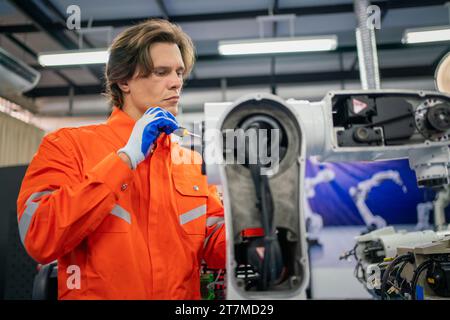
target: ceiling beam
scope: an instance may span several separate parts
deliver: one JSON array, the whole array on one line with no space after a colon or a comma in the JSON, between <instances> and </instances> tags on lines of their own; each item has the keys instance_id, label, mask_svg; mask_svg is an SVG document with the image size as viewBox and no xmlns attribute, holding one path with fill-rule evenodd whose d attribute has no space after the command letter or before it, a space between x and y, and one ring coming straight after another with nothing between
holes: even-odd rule
<instances>
[{"instance_id":1,"label":"ceiling beam","mask_svg":"<svg viewBox=\"0 0 450 320\"><path fill-rule=\"evenodd\" d=\"M62 46L67 49L77 49L77 46L63 31L66 27L59 22L55 24L59 27L55 28L50 31L47 27L51 22L48 17L43 10L32 1L24 0L9 0L10 3L14 5L17 9L31 20L32 20L34 25L41 31L45 33Z\"/></svg>"},{"instance_id":2,"label":"ceiling beam","mask_svg":"<svg viewBox=\"0 0 450 320\"><path fill-rule=\"evenodd\" d=\"M440 54L435 60L432 65L436 68L437 68L442 59L448 54L450 53L450 46L447 47L447 48L443 50Z\"/></svg>"},{"instance_id":3,"label":"ceiling beam","mask_svg":"<svg viewBox=\"0 0 450 320\"><path fill-rule=\"evenodd\" d=\"M11 34L6 34L5 36L12 42L17 46L23 50L35 59L37 60L38 56L36 52L35 52L29 47L21 41L15 36ZM52 71L56 74L62 79L70 86L76 87L76 84L59 70L57 69L52 69ZM42 68L36 68L37 70L42 69L44 68L39 65L38 66Z\"/></svg>"},{"instance_id":4,"label":"ceiling beam","mask_svg":"<svg viewBox=\"0 0 450 320\"><path fill-rule=\"evenodd\" d=\"M273 75L276 84L292 84L313 83L352 80L359 81L359 71L332 71L330 72L319 72ZM407 67L383 68L380 70L382 79L392 79L426 77L433 77L434 69L432 66L411 66ZM270 85L271 81L271 75L259 76L226 77L227 87L235 87L253 85ZM58 87L39 87L34 89L27 93L27 96L34 97L67 96L69 93L69 87L63 86ZM193 79L186 81L185 89L215 89L220 88L222 78L211 78L207 79ZM101 85L88 85L75 88L75 95L80 95L85 94L92 95L96 95L101 93L103 89Z\"/></svg>"},{"instance_id":5,"label":"ceiling beam","mask_svg":"<svg viewBox=\"0 0 450 320\"><path fill-rule=\"evenodd\" d=\"M263 15L267 15L267 10L261 10L238 11L230 12L185 15L170 15L170 21L178 23L189 22L215 21L222 20L248 19ZM276 14L295 14L300 17L302 16L331 14L344 13L353 13L353 3L343 4L308 6L289 8L278 8ZM372 1L372 4L377 5L384 11L384 9L400 9L418 7L442 6L449 0L404 0L386 1ZM148 19L148 15L139 18L115 19L97 20L93 21L92 27L100 27L104 26L121 27L133 25L141 21ZM27 32L37 32L41 29L31 24L23 24L19 25L6 25L0 26L0 33L8 32L12 33ZM65 28L59 23L52 23L46 22L40 26L48 30L62 30ZM81 26L87 28L89 21L82 21ZM19 2L24 2L31 3L31 1L26 1L22 0ZM164 18L163 15L158 18Z\"/></svg>"},{"instance_id":6,"label":"ceiling beam","mask_svg":"<svg viewBox=\"0 0 450 320\"><path fill-rule=\"evenodd\" d=\"M275 56L271 56L270 67L270 81L271 93L275 95L277 94L277 84L275 79L276 69L276 60ZM269 15L271 15L278 14L279 6L279 1L277 0L273 0L272 2L272 6L269 10ZM277 37L278 25L277 21L273 21L272 24L272 37Z\"/></svg>"},{"instance_id":7,"label":"ceiling beam","mask_svg":"<svg viewBox=\"0 0 450 320\"><path fill-rule=\"evenodd\" d=\"M165 5L164 0L156 0L156 3L158 7L163 14L163 18L167 20L170 20L170 16L166 6Z\"/></svg>"},{"instance_id":8,"label":"ceiling beam","mask_svg":"<svg viewBox=\"0 0 450 320\"><path fill-rule=\"evenodd\" d=\"M59 22L58 21L58 25L62 28L55 30L51 30L46 28L51 21L44 11L32 1L24 0L9 0L10 3L14 5L17 9L30 19L39 29L49 36L58 43L64 48L69 50L74 49L78 49L78 44L69 37L64 33L66 26ZM99 80L103 78L103 73L99 67L90 66L86 68Z\"/></svg>"},{"instance_id":9,"label":"ceiling beam","mask_svg":"<svg viewBox=\"0 0 450 320\"><path fill-rule=\"evenodd\" d=\"M218 54L209 54L197 55L196 62L222 61L233 60L231 61L240 60L238 61L247 60L252 60L256 58L262 58L295 56L310 57L317 56L317 52L305 52L301 53L295 52L297 53L288 53L269 55L252 55L230 56L225 56ZM448 52L450 48L446 49L445 44L439 43L427 43L415 45L407 45L399 43L386 43L377 45L377 51L394 50L401 50L407 52L409 49L418 47L434 49L439 51ZM37 70L52 69L77 69L81 67L76 65L64 66L52 66L46 67L36 64L30 66ZM356 53L357 48L354 45L338 47L336 50L328 52L328 54L339 54L347 52L352 52Z\"/></svg>"},{"instance_id":10,"label":"ceiling beam","mask_svg":"<svg viewBox=\"0 0 450 320\"><path fill-rule=\"evenodd\" d=\"M66 25L66 21L67 17L62 14L58 8L49 0L41 0L42 4L56 16L59 21L62 25ZM87 45L87 46L91 48L95 47L86 37L85 35L83 38L83 43ZM73 31L76 33L77 33L75 30Z\"/></svg>"}]
</instances>

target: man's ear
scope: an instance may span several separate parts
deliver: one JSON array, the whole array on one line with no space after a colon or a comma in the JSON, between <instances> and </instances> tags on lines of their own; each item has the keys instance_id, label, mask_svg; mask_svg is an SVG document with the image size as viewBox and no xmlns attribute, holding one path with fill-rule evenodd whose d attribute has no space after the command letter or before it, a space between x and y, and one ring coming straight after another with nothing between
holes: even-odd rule
<instances>
[{"instance_id":1,"label":"man's ear","mask_svg":"<svg viewBox=\"0 0 450 320\"><path fill-rule=\"evenodd\" d=\"M118 86L123 93L128 93L130 92L130 88L128 82L129 81L121 81L117 83Z\"/></svg>"}]
</instances>

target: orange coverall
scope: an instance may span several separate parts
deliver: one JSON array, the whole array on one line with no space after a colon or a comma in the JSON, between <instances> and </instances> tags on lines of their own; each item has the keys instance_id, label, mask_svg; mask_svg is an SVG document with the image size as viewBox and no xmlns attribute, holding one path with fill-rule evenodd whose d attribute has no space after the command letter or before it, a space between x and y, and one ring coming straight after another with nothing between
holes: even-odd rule
<instances>
[{"instance_id":1,"label":"orange coverall","mask_svg":"<svg viewBox=\"0 0 450 320\"><path fill-rule=\"evenodd\" d=\"M46 136L25 175L17 202L20 237L28 253L37 261L44 264L58 259L58 299L200 299L199 267L203 258L210 268L225 268L225 232L222 205L215 188L207 184L206 176L201 174L201 158L199 154L181 147L164 134L159 137L155 151L133 171L115 153L126 144L136 121L118 108L114 108L113 113L105 124L61 129ZM190 159L194 156L196 164L180 164L170 160L173 152ZM76 287L69 285L73 275L74 265L80 272L80 285Z\"/></svg>"}]
</instances>

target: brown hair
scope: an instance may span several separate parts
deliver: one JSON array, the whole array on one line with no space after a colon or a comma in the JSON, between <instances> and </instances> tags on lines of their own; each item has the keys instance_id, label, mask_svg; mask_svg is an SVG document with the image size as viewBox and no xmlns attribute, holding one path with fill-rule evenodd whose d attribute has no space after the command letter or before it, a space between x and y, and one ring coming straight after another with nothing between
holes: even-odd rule
<instances>
[{"instance_id":1,"label":"brown hair","mask_svg":"<svg viewBox=\"0 0 450 320\"><path fill-rule=\"evenodd\" d=\"M179 26L162 19L149 19L135 26L128 28L119 34L113 41L109 49L110 55L105 71L106 87L106 94L112 106L123 107L123 94L118 85L119 82L130 80L138 69L140 77L145 77L151 74L153 67L149 50L152 44L160 42L174 43L179 47L185 67L183 78L187 78L192 69L195 62L195 50L191 39Z\"/></svg>"}]
</instances>

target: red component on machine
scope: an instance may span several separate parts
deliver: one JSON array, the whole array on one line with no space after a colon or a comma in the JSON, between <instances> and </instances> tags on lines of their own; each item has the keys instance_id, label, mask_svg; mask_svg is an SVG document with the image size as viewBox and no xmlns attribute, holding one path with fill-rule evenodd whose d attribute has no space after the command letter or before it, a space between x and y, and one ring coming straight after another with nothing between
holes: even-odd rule
<instances>
[{"instance_id":1,"label":"red component on machine","mask_svg":"<svg viewBox=\"0 0 450 320\"><path fill-rule=\"evenodd\" d=\"M263 228L247 228L242 231L241 234L244 237L260 237L264 236L264 232Z\"/></svg>"}]
</instances>

